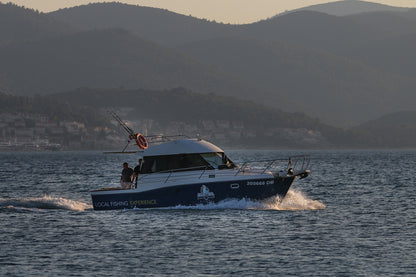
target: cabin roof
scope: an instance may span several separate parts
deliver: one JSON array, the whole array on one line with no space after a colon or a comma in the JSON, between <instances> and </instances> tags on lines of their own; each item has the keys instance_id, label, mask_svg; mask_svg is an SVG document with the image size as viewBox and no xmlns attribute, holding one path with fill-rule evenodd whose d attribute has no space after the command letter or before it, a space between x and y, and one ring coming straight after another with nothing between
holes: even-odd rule
<instances>
[{"instance_id":1,"label":"cabin roof","mask_svg":"<svg viewBox=\"0 0 416 277\"><path fill-rule=\"evenodd\" d=\"M149 156L158 156L167 155L184 154L205 153L220 152L224 152L223 150L216 146L204 140L196 139L186 139L182 140L177 140L165 143L151 147L145 150L143 154L144 157Z\"/></svg>"}]
</instances>

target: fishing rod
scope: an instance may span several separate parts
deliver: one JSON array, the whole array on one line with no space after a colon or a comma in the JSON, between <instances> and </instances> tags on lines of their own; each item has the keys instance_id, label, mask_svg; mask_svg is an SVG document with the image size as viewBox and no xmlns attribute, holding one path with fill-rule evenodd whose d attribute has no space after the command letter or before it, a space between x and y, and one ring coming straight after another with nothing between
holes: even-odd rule
<instances>
[{"instance_id":1,"label":"fishing rod","mask_svg":"<svg viewBox=\"0 0 416 277\"><path fill-rule=\"evenodd\" d=\"M129 127L114 111L109 111L109 112L112 116L123 128L129 135L129 139L127 144L121 152L122 153L128 153L124 151L128 146L131 140L135 140L136 143L140 149L144 150L148 148L148 143L146 139L142 134L134 132L134 130ZM132 152L127 152L130 153Z\"/></svg>"},{"instance_id":2,"label":"fishing rod","mask_svg":"<svg viewBox=\"0 0 416 277\"><path fill-rule=\"evenodd\" d=\"M129 137L132 137L131 140L135 134L135 132L129 127L128 127L126 123L122 121L122 120L115 112L111 111L110 112L113 117L124 129L129 135Z\"/></svg>"}]
</instances>

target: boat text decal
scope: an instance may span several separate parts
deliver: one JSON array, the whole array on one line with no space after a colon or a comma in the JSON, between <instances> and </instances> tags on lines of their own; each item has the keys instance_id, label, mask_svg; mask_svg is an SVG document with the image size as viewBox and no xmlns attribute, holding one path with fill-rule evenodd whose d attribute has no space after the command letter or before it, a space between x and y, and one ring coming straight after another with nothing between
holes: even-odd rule
<instances>
[{"instance_id":1,"label":"boat text decal","mask_svg":"<svg viewBox=\"0 0 416 277\"><path fill-rule=\"evenodd\" d=\"M257 186L272 185L274 184L274 180L270 180L264 181L265 180L261 181L249 181L247 182L247 186Z\"/></svg>"},{"instance_id":2,"label":"boat text decal","mask_svg":"<svg viewBox=\"0 0 416 277\"><path fill-rule=\"evenodd\" d=\"M156 205L157 203L158 202L154 199L150 200L138 200L130 201L130 205L132 206L141 205Z\"/></svg>"},{"instance_id":3,"label":"boat text decal","mask_svg":"<svg viewBox=\"0 0 416 277\"><path fill-rule=\"evenodd\" d=\"M142 200L122 201L104 201L96 202L95 201L94 206L98 208L126 208L138 206L143 205L156 205L157 203L156 199L151 199L153 200Z\"/></svg>"},{"instance_id":4,"label":"boat text decal","mask_svg":"<svg viewBox=\"0 0 416 277\"><path fill-rule=\"evenodd\" d=\"M96 207L129 207L129 202L127 201L104 201L102 202L95 202L94 205Z\"/></svg>"}]
</instances>

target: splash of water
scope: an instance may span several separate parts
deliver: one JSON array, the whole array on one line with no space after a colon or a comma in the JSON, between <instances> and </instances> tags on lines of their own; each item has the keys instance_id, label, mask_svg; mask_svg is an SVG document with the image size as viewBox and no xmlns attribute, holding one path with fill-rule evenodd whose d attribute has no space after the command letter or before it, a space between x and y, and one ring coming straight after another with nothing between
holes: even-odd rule
<instances>
[{"instance_id":1,"label":"splash of water","mask_svg":"<svg viewBox=\"0 0 416 277\"><path fill-rule=\"evenodd\" d=\"M37 211L48 210L55 210L57 209L62 210L83 211L87 209L92 209L92 205L82 202L68 199L59 197L44 196L42 197L23 198L13 199L0 199L0 208L2 209L27 210L32 211L36 209Z\"/></svg>"},{"instance_id":2,"label":"splash of water","mask_svg":"<svg viewBox=\"0 0 416 277\"><path fill-rule=\"evenodd\" d=\"M293 190L289 190L285 198L281 201L279 197L273 198L262 202L263 206L262 208L270 210L284 210L288 211L303 210L314 210L325 209L326 205L319 201L310 199L304 195L301 191Z\"/></svg>"},{"instance_id":3,"label":"splash of water","mask_svg":"<svg viewBox=\"0 0 416 277\"><path fill-rule=\"evenodd\" d=\"M290 190L287 194L285 198L281 201L280 197L276 197L270 198L266 200L260 201L255 201L247 199L229 199L216 203L200 204L193 206L183 206L179 205L174 207L160 208L158 209L185 209L204 210L227 209L242 209L265 210L278 210L285 211L308 210L312 210L325 209L325 204L319 201L310 199L303 194L302 192L294 190ZM139 208L136 210L144 210Z\"/></svg>"},{"instance_id":4,"label":"splash of water","mask_svg":"<svg viewBox=\"0 0 416 277\"><path fill-rule=\"evenodd\" d=\"M219 203L214 203L200 204L192 206L184 206L180 205L173 207L167 207L163 209L183 209L204 210L226 209L252 209L255 207L260 207L259 204L261 203L246 199L229 199L218 202Z\"/></svg>"}]
</instances>

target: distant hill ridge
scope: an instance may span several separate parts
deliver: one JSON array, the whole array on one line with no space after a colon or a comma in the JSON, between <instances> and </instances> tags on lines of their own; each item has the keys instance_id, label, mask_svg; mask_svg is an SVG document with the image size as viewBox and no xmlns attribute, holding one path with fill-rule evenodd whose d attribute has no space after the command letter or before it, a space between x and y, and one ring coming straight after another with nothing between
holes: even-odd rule
<instances>
[{"instance_id":1,"label":"distant hill ridge","mask_svg":"<svg viewBox=\"0 0 416 277\"><path fill-rule=\"evenodd\" d=\"M388 114L360 125L353 129L367 132L373 134L376 145L392 147L403 147L416 148L416 110L411 111L404 111Z\"/></svg>"},{"instance_id":2,"label":"distant hill ridge","mask_svg":"<svg viewBox=\"0 0 416 277\"><path fill-rule=\"evenodd\" d=\"M1 21L0 28L0 45L18 41L36 40L53 36L71 34L79 31L79 29L69 24L43 13L29 9L23 8L11 3L4 4L0 2L0 17Z\"/></svg>"},{"instance_id":3,"label":"distant hill ridge","mask_svg":"<svg viewBox=\"0 0 416 277\"><path fill-rule=\"evenodd\" d=\"M393 12L401 12L409 10L409 8L394 7L392 6L371 2L355 0L344 0L342 1L337 1L314 5L302 8L297 10L303 10L316 11L333 15L339 16L343 16L371 12L380 12L384 11Z\"/></svg>"},{"instance_id":4,"label":"distant hill ridge","mask_svg":"<svg viewBox=\"0 0 416 277\"><path fill-rule=\"evenodd\" d=\"M180 14L163 9L132 5L115 2L96 3L58 10L48 14L84 29L109 28L123 28L131 31L146 39L168 46L174 46L189 42L233 35L261 37L267 36L271 39L291 39L290 34L298 37L303 35L316 36L316 32L309 34L310 30L318 30L322 28L331 29L334 33L325 33L328 37L327 43L333 43L341 40L338 45L350 41L354 41L356 37L351 37L353 33L364 34L363 38L377 34L384 34L385 30L372 26L364 25L340 18L331 18L333 14L307 7L303 9L296 10L254 23L237 25L218 23ZM345 3L349 6L357 6L357 11L362 6L376 6L380 9L372 9L371 11L390 10L389 6L359 1L342 1L333 3L323 4L323 7ZM305 40L293 41L301 43L319 41L319 36L311 40ZM341 30L347 27L348 37ZM405 11L409 9L399 9L394 11ZM351 23L357 25L350 28ZM277 32L271 29L277 27ZM324 49L331 49L330 45ZM362 11L370 11L368 8ZM339 36L333 37L339 32ZM367 31L369 27L373 28Z\"/></svg>"},{"instance_id":5,"label":"distant hill ridge","mask_svg":"<svg viewBox=\"0 0 416 277\"><path fill-rule=\"evenodd\" d=\"M125 4L117 2L112 2L108 3L96 3L58 10L50 13L50 15L85 29L106 28L123 28L134 32L144 39L148 39L168 46L206 38L207 36L212 37L221 36L228 32L233 30L233 26L228 24L223 24L180 14L163 9L134 5Z\"/></svg>"}]
</instances>

